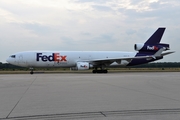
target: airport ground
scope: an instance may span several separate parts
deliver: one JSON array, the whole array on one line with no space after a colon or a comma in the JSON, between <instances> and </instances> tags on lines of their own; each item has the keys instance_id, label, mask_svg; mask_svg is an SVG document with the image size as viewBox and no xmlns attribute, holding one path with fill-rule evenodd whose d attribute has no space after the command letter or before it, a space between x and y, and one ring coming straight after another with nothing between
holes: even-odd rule
<instances>
[{"instance_id":1,"label":"airport ground","mask_svg":"<svg viewBox=\"0 0 180 120\"><path fill-rule=\"evenodd\" d=\"M129 72L180 72L180 68L179 67L173 68L171 67L167 68L161 67L163 68L108 68L108 72L110 73L114 73ZM92 73L92 69L88 70L84 70L76 71L71 70L68 68L35 68L34 71L36 73ZM10 69L4 70L0 70L0 74L29 74L30 72L31 71L27 68L25 69L13 69L15 70Z\"/></svg>"},{"instance_id":2,"label":"airport ground","mask_svg":"<svg viewBox=\"0 0 180 120\"><path fill-rule=\"evenodd\" d=\"M51 120L63 119L102 120L141 120L151 119L166 120L180 120L180 76L179 72L111 72L107 74L74 73L53 73L45 74L41 73L32 75L28 74L0 74L0 120L11 120L18 119L22 120L26 119Z\"/></svg>"}]
</instances>

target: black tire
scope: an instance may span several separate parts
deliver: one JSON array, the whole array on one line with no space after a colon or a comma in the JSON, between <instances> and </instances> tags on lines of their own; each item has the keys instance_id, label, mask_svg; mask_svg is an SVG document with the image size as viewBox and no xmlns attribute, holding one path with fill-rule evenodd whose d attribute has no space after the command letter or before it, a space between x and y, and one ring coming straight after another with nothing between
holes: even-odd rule
<instances>
[{"instance_id":1,"label":"black tire","mask_svg":"<svg viewBox=\"0 0 180 120\"><path fill-rule=\"evenodd\" d=\"M92 73L108 73L108 70L93 70Z\"/></svg>"},{"instance_id":2,"label":"black tire","mask_svg":"<svg viewBox=\"0 0 180 120\"><path fill-rule=\"evenodd\" d=\"M103 70L103 73L108 73L108 70Z\"/></svg>"},{"instance_id":3,"label":"black tire","mask_svg":"<svg viewBox=\"0 0 180 120\"><path fill-rule=\"evenodd\" d=\"M93 70L92 73L97 73L97 70Z\"/></svg>"},{"instance_id":4,"label":"black tire","mask_svg":"<svg viewBox=\"0 0 180 120\"><path fill-rule=\"evenodd\" d=\"M97 73L103 73L103 71L101 70L97 70Z\"/></svg>"}]
</instances>

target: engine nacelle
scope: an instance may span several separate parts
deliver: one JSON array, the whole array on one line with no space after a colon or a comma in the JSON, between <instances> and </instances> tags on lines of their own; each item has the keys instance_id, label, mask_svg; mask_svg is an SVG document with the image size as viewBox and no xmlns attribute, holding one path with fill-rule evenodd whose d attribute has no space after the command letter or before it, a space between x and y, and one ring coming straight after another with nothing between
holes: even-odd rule
<instances>
[{"instance_id":1,"label":"engine nacelle","mask_svg":"<svg viewBox=\"0 0 180 120\"><path fill-rule=\"evenodd\" d=\"M144 44L142 43L138 43L134 45L134 49L137 51L141 50L143 48Z\"/></svg>"},{"instance_id":2,"label":"engine nacelle","mask_svg":"<svg viewBox=\"0 0 180 120\"><path fill-rule=\"evenodd\" d=\"M163 51L168 50L169 50L169 44L164 44L158 43L160 44L151 45L139 43L134 45L134 49L137 51L143 51L152 52L150 51L155 52L162 48L165 50Z\"/></svg>"},{"instance_id":3,"label":"engine nacelle","mask_svg":"<svg viewBox=\"0 0 180 120\"><path fill-rule=\"evenodd\" d=\"M76 67L72 67L71 70L87 70L93 67L94 66L87 62L77 62Z\"/></svg>"}]
</instances>

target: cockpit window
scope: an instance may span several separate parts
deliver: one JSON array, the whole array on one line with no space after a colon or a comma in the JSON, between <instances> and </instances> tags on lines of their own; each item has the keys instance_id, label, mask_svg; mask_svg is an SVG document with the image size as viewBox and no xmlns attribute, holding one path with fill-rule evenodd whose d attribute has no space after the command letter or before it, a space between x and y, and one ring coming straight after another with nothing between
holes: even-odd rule
<instances>
[{"instance_id":1,"label":"cockpit window","mask_svg":"<svg viewBox=\"0 0 180 120\"><path fill-rule=\"evenodd\" d=\"M9 56L12 58L13 58L17 57L14 55Z\"/></svg>"}]
</instances>

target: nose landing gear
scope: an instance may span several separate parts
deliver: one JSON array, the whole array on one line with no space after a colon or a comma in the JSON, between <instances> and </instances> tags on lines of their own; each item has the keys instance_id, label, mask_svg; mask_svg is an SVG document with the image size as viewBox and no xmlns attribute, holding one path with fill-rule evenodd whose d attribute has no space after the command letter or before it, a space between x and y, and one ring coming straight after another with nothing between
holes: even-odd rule
<instances>
[{"instance_id":1,"label":"nose landing gear","mask_svg":"<svg viewBox=\"0 0 180 120\"><path fill-rule=\"evenodd\" d=\"M31 70L30 73L31 75L34 74L33 70L35 69L31 68L29 69Z\"/></svg>"}]
</instances>

